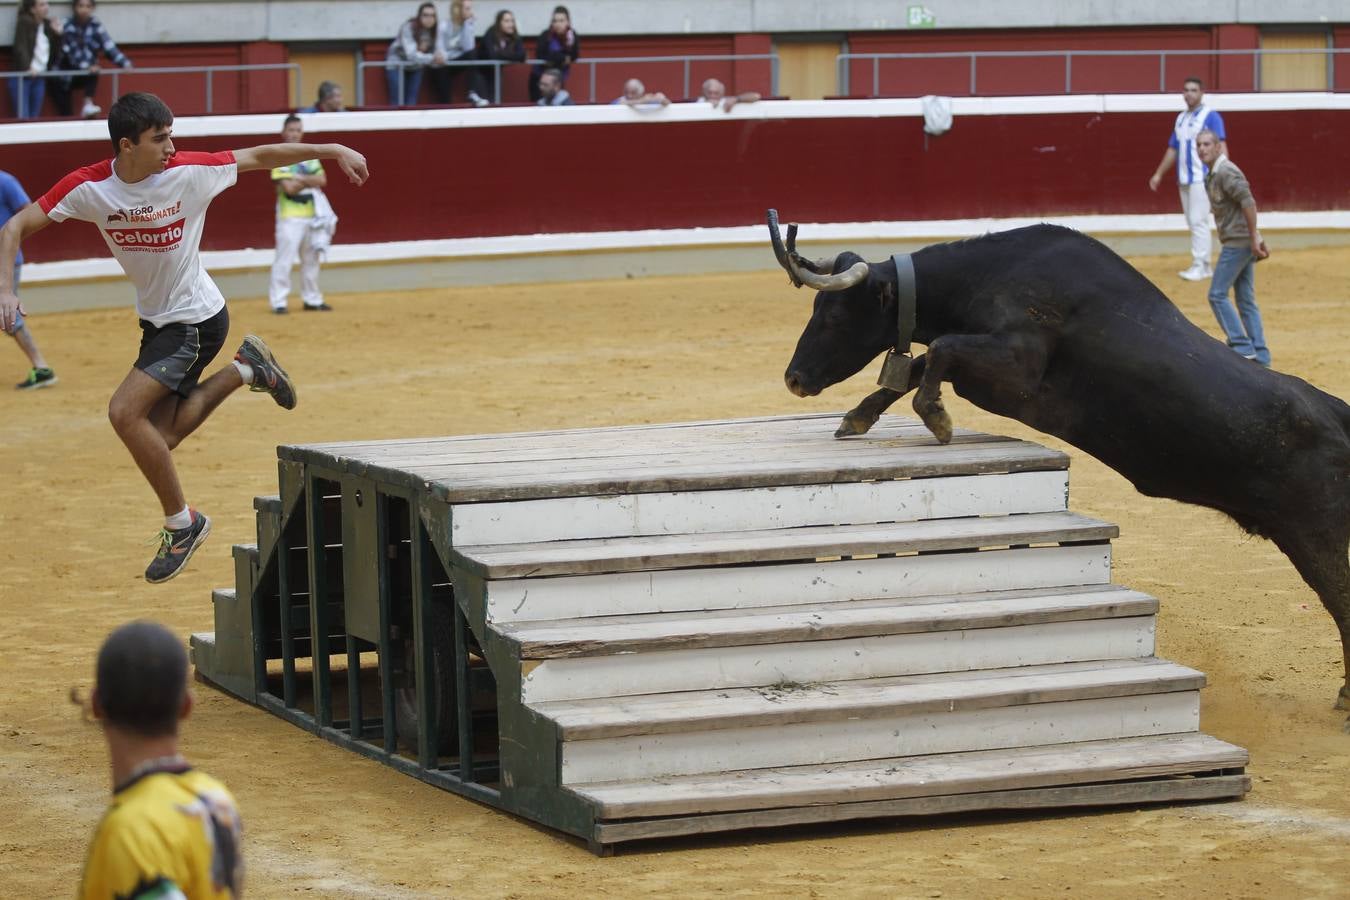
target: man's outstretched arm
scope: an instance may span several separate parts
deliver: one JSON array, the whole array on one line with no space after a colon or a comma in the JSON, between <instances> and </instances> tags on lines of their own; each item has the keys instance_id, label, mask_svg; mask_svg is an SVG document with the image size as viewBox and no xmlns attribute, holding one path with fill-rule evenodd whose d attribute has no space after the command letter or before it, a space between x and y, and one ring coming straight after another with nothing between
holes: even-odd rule
<instances>
[{"instance_id":1,"label":"man's outstretched arm","mask_svg":"<svg viewBox=\"0 0 1350 900\"><path fill-rule=\"evenodd\" d=\"M30 203L8 221L0 231L0 330L12 335L16 321L16 313L25 313L15 293L14 276L14 262L21 244L26 238L49 225L52 221L36 203Z\"/></svg>"},{"instance_id":2,"label":"man's outstretched arm","mask_svg":"<svg viewBox=\"0 0 1350 900\"><path fill-rule=\"evenodd\" d=\"M335 161L352 182L358 185L363 184L369 177L365 156L343 145L334 144L279 143L253 147L235 151L234 156L239 171L271 170L278 167L292 165L310 159L325 159Z\"/></svg>"}]
</instances>

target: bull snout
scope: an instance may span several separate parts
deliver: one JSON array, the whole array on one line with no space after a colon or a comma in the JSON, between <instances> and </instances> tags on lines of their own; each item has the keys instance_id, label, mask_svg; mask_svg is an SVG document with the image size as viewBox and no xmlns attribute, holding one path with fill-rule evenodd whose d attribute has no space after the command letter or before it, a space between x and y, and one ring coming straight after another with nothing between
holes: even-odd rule
<instances>
[{"instance_id":1,"label":"bull snout","mask_svg":"<svg viewBox=\"0 0 1350 900\"><path fill-rule=\"evenodd\" d=\"M818 389L814 391L804 388L800 374L789 369L785 374L785 383L788 390L796 396L803 398L813 396L819 393Z\"/></svg>"}]
</instances>

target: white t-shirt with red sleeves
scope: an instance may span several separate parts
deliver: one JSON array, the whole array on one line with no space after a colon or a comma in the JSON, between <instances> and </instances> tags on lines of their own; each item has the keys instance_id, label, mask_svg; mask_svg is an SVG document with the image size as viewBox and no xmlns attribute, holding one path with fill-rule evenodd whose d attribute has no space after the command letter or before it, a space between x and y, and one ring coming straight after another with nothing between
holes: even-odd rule
<instances>
[{"instance_id":1,"label":"white t-shirt with red sleeves","mask_svg":"<svg viewBox=\"0 0 1350 900\"><path fill-rule=\"evenodd\" d=\"M233 153L177 152L165 169L131 185L119 179L110 160L71 172L37 201L41 209L53 222L75 219L96 224L114 256L137 289L137 314L158 328L171 323L199 323L218 313L226 303L222 294L203 267L199 250L208 206L213 198L236 182L238 171Z\"/></svg>"}]
</instances>

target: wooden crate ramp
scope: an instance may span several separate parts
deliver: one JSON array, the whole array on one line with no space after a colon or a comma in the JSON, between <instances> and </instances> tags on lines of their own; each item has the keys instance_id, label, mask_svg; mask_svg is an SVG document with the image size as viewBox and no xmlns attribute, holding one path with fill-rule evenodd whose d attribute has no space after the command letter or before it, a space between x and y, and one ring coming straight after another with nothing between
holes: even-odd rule
<instances>
[{"instance_id":1,"label":"wooden crate ramp","mask_svg":"<svg viewBox=\"0 0 1350 900\"><path fill-rule=\"evenodd\" d=\"M235 548L236 585L215 593L216 632L193 636L198 675L330 740L437 785L579 836L598 852L643 839L807 823L1001 809L1072 807L1240 798L1249 788L1245 751L1198 732L1202 673L1155 657L1157 599L1110 582L1112 525L1067 510L1067 456L1023 441L961 430L943 447L916 421L887 416L864 438L833 440L834 414L651 426L281 447L278 495L256 499L257 544Z\"/></svg>"}]
</instances>

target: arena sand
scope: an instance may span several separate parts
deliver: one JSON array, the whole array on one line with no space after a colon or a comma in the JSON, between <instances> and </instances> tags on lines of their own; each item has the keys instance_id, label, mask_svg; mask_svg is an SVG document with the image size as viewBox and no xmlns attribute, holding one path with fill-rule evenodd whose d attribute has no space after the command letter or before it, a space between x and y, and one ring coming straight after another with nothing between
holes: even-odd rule
<instances>
[{"instance_id":1,"label":"arena sand","mask_svg":"<svg viewBox=\"0 0 1350 900\"><path fill-rule=\"evenodd\" d=\"M72 895L91 831L108 797L109 775L100 734L65 699L71 686L89 687L95 648L109 628L136 616L162 620L182 635L212 628L211 588L232 585L231 543L253 541L252 496L276 492L275 444L544 429L842 410L870 390L871 372L808 402L789 396L780 378L810 306L811 294L790 290L782 273L343 296L337 268L324 275L336 313L271 317L263 299L235 301L230 351L251 330L267 337L299 383L299 409L285 414L263 395L237 394L176 454L190 500L214 516L213 536L182 577L159 587L142 581L157 523L156 503L105 419L105 402L133 357L139 330L129 309L35 316L31 324L62 380L54 390L0 393L0 535L0 897ZM601 860L570 839L425 785L315 738L203 685L184 737L190 758L234 789L245 817L249 896L438 897L694 895L956 897L1332 897L1350 893L1350 740L1331 704L1340 679L1340 653L1332 621L1281 554L1213 512L1140 496L1124 479L1073 450L1071 507L1120 524L1113 580L1161 598L1159 655L1207 672L1202 729L1250 749L1253 790L1245 802L1069 814L997 815L746 833L647 845ZM1350 393L1350 249L1279 251L1258 269L1259 293L1276 365L1346 399ZM1203 285L1181 282L1181 255L1133 260L1196 322L1216 333ZM953 398L948 404L958 425L1062 444ZM4 349L6 380L17 381L23 368L17 348Z\"/></svg>"}]
</instances>

